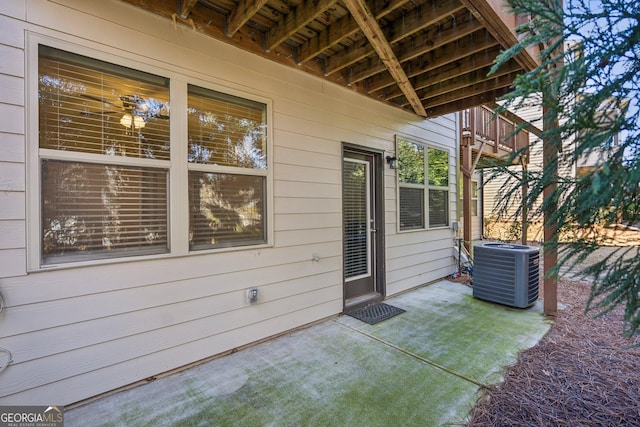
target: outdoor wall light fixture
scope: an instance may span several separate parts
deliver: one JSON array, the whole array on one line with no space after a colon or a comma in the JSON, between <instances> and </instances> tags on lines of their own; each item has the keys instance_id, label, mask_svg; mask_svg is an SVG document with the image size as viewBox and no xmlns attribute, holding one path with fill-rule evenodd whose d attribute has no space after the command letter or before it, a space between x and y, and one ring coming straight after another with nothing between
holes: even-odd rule
<instances>
[{"instance_id":1,"label":"outdoor wall light fixture","mask_svg":"<svg viewBox=\"0 0 640 427\"><path fill-rule=\"evenodd\" d=\"M390 169L396 169L396 164L397 158L395 157L390 156L386 156L386 160L388 164Z\"/></svg>"}]
</instances>

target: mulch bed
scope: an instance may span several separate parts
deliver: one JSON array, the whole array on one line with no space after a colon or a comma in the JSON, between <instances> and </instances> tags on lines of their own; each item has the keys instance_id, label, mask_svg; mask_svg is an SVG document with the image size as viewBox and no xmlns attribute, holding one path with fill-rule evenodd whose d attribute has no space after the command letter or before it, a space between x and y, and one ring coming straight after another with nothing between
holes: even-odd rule
<instances>
[{"instance_id":1,"label":"mulch bed","mask_svg":"<svg viewBox=\"0 0 640 427\"><path fill-rule=\"evenodd\" d=\"M516 364L506 370L504 382L487 388L471 412L468 427L489 426L640 426L640 344L637 340L632 342L622 336L623 323L621 307L602 317L594 317L593 313L583 313L591 286L585 283L563 280L558 283L558 299L562 307L549 333L534 347L521 353Z\"/></svg>"}]
</instances>

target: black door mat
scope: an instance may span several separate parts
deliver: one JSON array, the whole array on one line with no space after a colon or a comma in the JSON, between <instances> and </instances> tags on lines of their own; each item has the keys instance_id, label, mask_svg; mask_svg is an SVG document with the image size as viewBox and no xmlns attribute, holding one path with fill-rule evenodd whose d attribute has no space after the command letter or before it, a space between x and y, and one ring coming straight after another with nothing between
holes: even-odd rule
<instances>
[{"instance_id":1,"label":"black door mat","mask_svg":"<svg viewBox=\"0 0 640 427\"><path fill-rule=\"evenodd\" d=\"M405 312L405 310L383 303L377 303L351 311L344 312L345 314L355 318L371 325L378 323Z\"/></svg>"}]
</instances>

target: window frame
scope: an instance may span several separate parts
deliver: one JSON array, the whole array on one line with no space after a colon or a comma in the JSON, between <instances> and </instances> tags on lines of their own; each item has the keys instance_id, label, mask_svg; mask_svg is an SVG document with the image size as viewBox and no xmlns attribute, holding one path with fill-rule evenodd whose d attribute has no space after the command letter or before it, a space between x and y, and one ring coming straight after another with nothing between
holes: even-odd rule
<instances>
[{"instance_id":1,"label":"window frame","mask_svg":"<svg viewBox=\"0 0 640 427\"><path fill-rule=\"evenodd\" d=\"M479 191L480 187L479 185L479 181L475 179L472 179L471 184L471 217L478 217L480 212L479 205Z\"/></svg>"},{"instance_id":2,"label":"window frame","mask_svg":"<svg viewBox=\"0 0 640 427\"><path fill-rule=\"evenodd\" d=\"M273 199L273 111L271 99L249 93L218 83L213 76L202 77L203 73L178 67L158 66L159 61L144 62L138 56L101 45L99 50L88 46L82 41L72 38L65 40L27 31L26 70L25 79L27 99L26 112L26 210L27 268L28 272L118 263L235 251L259 249L273 246ZM39 121L38 84L39 44L140 71L161 76L169 79L170 128L170 160L136 158L46 149L39 148ZM163 253L112 257L105 256L94 259L77 261L44 263L42 251L42 220L41 203L42 191L40 167L41 159L58 160L166 169L168 173L167 198L167 251ZM188 174L189 170L200 170L204 172L239 173L236 167L194 164L188 162L187 107L187 94L189 84L265 105L266 135L265 147L267 168L262 170L254 169L255 175L265 176L264 213L265 243L217 247L209 249L189 250Z\"/></svg>"},{"instance_id":3,"label":"window frame","mask_svg":"<svg viewBox=\"0 0 640 427\"><path fill-rule=\"evenodd\" d=\"M396 202L397 212L396 216L397 222L397 233L405 233L416 232L449 228L450 217L451 213L450 199L451 195L451 178L449 174L451 166L451 158L450 149L440 146L422 141L417 138L400 135L396 135L395 140L395 152L398 159L395 172L396 178L396 190L397 198ZM401 166L399 145L401 140L422 147L424 167L423 173L424 177L424 183L405 183L400 181L400 170ZM422 227L408 228L403 228L400 221L401 215L401 205L400 196L401 188L418 189L422 190L422 197L423 201L422 212ZM447 153L447 186L432 185L429 181L429 157L428 153L431 148L437 150ZM446 210L447 224L432 226L430 224L430 217L429 194L429 190L442 191L446 191Z\"/></svg>"},{"instance_id":4,"label":"window frame","mask_svg":"<svg viewBox=\"0 0 640 427\"><path fill-rule=\"evenodd\" d=\"M264 238L265 242L258 242L253 244L245 243L249 240L243 240L207 246L189 244L190 248L188 249L190 253L203 253L207 251L224 249L254 247L267 245L270 242L269 233L273 227L267 222L268 218L267 212L270 204L267 199L271 193L268 191L269 185L269 174L272 166L271 161L268 156L272 150L268 140L270 132L268 126L270 122L267 118L270 110L267 104L262 102L256 101L245 96L238 96L227 91L223 92L219 90L189 82L187 85L187 99L191 92L189 88L196 87L194 94L200 89L217 93L219 97L214 99L221 101L225 98L240 98L239 102L248 101L255 104L264 105L264 118L267 122L265 145L266 155L265 154L266 168L249 168L240 166L220 165L213 163L190 162L188 158L188 154L186 159L187 167L187 194L190 190L189 181L189 174L194 173L213 174L256 177L260 177L264 178L266 182L264 188L265 196L264 205L265 218L263 220L264 228ZM187 205L190 210L191 205L187 195ZM199 96L206 96L200 92ZM189 136L187 128L187 142Z\"/></svg>"}]
</instances>

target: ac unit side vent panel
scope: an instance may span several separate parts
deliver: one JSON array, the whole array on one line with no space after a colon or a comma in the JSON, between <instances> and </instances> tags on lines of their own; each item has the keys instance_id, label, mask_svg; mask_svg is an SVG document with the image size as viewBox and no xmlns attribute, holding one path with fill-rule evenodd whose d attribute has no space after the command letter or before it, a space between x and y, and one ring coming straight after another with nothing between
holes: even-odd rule
<instances>
[{"instance_id":1,"label":"ac unit side vent panel","mask_svg":"<svg viewBox=\"0 0 640 427\"><path fill-rule=\"evenodd\" d=\"M474 253L473 295L477 298L514 307L523 308L531 306L538 299L539 285L539 250L534 247L496 243L489 243L475 246Z\"/></svg>"}]
</instances>

